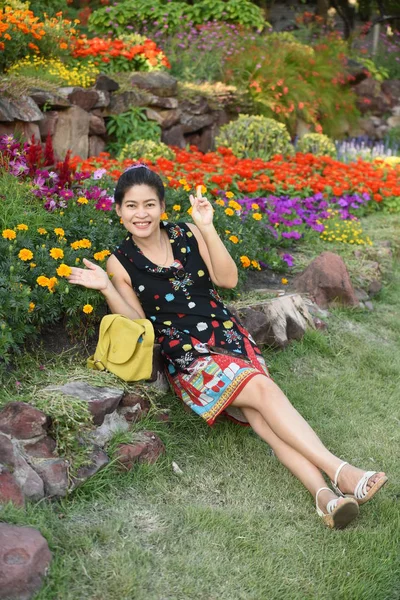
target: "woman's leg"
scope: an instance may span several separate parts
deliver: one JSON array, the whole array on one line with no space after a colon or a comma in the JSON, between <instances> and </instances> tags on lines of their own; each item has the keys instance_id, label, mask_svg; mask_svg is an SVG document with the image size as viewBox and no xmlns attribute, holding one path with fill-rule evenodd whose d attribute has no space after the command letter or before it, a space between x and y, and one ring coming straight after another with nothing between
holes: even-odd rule
<instances>
[{"instance_id":1,"label":"woman's leg","mask_svg":"<svg viewBox=\"0 0 400 600\"><path fill-rule=\"evenodd\" d=\"M336 471L342 461L327 449L310 426L292 405L277 385L270 379L260 374L252 378L231 405L244 409L249 408L258 411L274 434L289 446L333 479ZM341 471L339 479L339 486L344 493L353 493L354 488L364 471L348 465ZM378 473L369 479L369 487L384 474Z\"/></svg>"},{"instance_id":2,"label":"woman's leg","mask_svg":"<svg viewBox=\"0 0 400 600\"><path fill-rule=\"evenodd\" d=\"M305 457L283 441L275 434L258 411L252 408L243 408L241 409L252 428L260 437L270 445L279 461L297 477L315 498L317 490L322 487L326 487L326 483L319 469ZM337 498L333 491L324 490L319 494L318 505L326 513L326 504L331 500Z\"/></svg>"}]
</instances>

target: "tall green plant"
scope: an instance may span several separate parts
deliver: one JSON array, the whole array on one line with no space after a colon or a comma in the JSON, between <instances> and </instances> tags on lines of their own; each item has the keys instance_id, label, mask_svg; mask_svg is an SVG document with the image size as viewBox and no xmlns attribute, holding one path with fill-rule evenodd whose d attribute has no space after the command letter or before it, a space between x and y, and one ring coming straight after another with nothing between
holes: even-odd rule
<instances>
[{"instance_id":1,"label":"tall green plant","mask_svg":"<svg viewBox=\"0 0 400 600\"><path fill-rule=\"evenodd\" d=\"M110 116L107 122L107 132L110 138L108 145L109 151L114 154L119 154L126 144L132 143L138 140L152 140L158 142L161 138L161 128L157 123L148 119L144 108L138 107L132 107L127 111L117 115Z\"/></svg>"}]
</instances>

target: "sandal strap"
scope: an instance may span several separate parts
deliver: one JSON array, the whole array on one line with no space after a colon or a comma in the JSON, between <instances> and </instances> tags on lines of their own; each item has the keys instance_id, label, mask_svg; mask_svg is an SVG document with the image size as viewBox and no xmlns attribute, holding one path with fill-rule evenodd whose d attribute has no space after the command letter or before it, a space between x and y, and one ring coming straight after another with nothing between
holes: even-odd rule
<instances>
[{"instance_id":1,"label":"sandal strap","mask_svg":"<svg viewBox=\"0 0 400 600\"><path fill-rule=\"evenodd\" d=\"M356 499L361 500L366 496L368 492L367 487L368 482L371 477L377 473L378 472L370 471L366 471L359 481L356 486L354 491L354 495Z\"/></svg>"},{"instance_id":2,"label":"sandal strap","mask_svg":"<svg viewBox=\"0 0 400 600\"><path fill-rule=\"evenodd\" d=\"M338 499L334 499L328 502L327 506L326 507L327 513L325 513L319 508L318 503L318 496L321 491L326 490L331 492L332 490L329 488L325 487L321 487L316 493L315 499L316 505L316 509L319 516L323 516L327 514L331 514L335 509L338 501Z\"/></svg>"},{"instance_id":3,"label":"sandal strap","mask_svg":"<svg viewBox=\"0 0 400 600\"><path fill-rule=\"evenodd\" d=\"M333 481L331 481L333 487L336 493L343 496L343 493L338 486L338 478L340 474L340 473L344 466L350 464L347 462L342 462L337 469Z\"/></svg>"}]
</instances>

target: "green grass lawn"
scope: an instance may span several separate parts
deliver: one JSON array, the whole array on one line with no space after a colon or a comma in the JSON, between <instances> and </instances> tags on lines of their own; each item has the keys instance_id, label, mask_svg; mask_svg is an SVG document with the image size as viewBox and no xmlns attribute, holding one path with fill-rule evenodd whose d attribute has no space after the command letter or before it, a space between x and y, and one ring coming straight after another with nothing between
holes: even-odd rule
<instances>
[{"instance_id":1,"label":"green grass lawn","mask_svg":"<svg viewBox=\"0 0 400 600\"><path fill-rule=\"evenodd\" d=\"M282 467L266 445L250 430L225 421L211 429L193 414L187 414L171 395L158 399L158 406L171 408L171 425L157 423L151 416L136 427L156 430L166 444L166 455L153 466L138 466L133 472L121 474L112 463L63 502L41 502L22 510L6 506L0 517L9 522L37 527L47 539L54 556L49 574L35 600L332 600L392 600L400 598L400 550L399 470L400 450L400 271L398 267L374 304L374 311L332 309L328 332L310 331L302 341L291 344L285 351L265 353L273 377L333 452L363 468L386 471L390 480L373 501L361 507L360 519L343 531L328 530L316 514L312 499L299 482ZM114 382L111 376L93 375L84 370L83 359L68 351L60 357L31 356L20 361L22 366L8 376L3 400L19 399L29 401L47 384L76 376L97 377L96 381ZM170 462L176 461L183 471L183 476L174 475ZM22 381L16 395L15 380Z\"/></svg>"}]
</instances>

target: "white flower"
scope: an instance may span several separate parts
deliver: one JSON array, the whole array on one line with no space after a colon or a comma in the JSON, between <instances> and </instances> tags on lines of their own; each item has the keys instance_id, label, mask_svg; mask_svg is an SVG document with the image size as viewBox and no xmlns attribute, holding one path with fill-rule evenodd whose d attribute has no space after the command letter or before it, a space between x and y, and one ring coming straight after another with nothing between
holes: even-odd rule
<instances>
[{"instance_id":1,"label":"white flower","mask_svg":"<svg viewBox=\"0 0 400 600\"><path fill-rule=\"evenodd\" d=\"M334 17L336 13L336 9L333 7L331 7L327 12L328 17Z\"/></svg>"}]
</instances>

